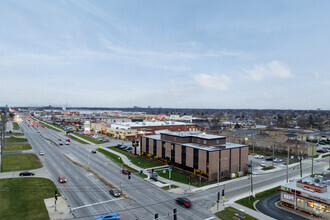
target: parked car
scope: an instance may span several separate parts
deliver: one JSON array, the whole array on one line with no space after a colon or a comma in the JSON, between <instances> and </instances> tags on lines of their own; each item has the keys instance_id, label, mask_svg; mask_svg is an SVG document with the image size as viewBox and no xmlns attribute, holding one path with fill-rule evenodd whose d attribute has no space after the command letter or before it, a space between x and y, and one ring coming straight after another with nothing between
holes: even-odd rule
<instances>
[{"instance_id":1,"label":"parked car","mask_svg":"<svg viewBox=\"0 0 330 220\"><path fill-rule=\"evenodd\" d=\"M126 151L130 151L133 150L133 147L128 147L127 146Z\"/></svg>"},{"instance_id":2,"label":"parked car","mask_svg":"<svg viewBox=\"0 0 330 220\"><path fill-rule=\"evenodd\" d=\"M261 155L255 155L254 158L259 159L263 159L265 157Z\"/></svg>"},{"instance_id":3,"label":"parked car","mask_svg":"<svg viewBox=\"0 0 330 220\"><path fill-rule=\"evenodd\" d=\"M120 219L120 216L118 212L109 212L111 213L106 213L106 214L95 217L95 220L115 220Z\"/></svg>"},{"instance_id":4,"label":"parked car","mask_svg":"<svg viewBox=\"0 0 330 220\"><path fill-rule=\"evenodd\" d=\"M129 171L128 169L122 169L122 173L126 175L130 172Z\"/></svg>"},{"instance_id":5,"label":"parked car","mask_svg":"<svg viewBox=\"0 0 330 220\"><path fill-rule=\"evenodd\" d=\"M318 144L322 145L326 145L326 143L324 142L318 142Z\"/></svg>"},{"instance_id":6,"label":"parked car","mask_svg":"<svg viewBox=\"0 0 330 220\"><path fill-rule=\"evenodd\" d=\"M273 161L278 163L283 162L283 160L279 158L274 158L274 160Z\"/></svg>"},{"instance_id":7,"label":"parked car","mask_svg":"<svg viewBox=\"0 0 330 220\"><path fill-rule=\"evenodd\" d=\"M24 171L20 173L19 172L19 176L32 176L36 174L28 171Z\"/></svg>"},{"instance_id":8,"label":"parked car","mask_svg":"<svg viewBox=\"0 0 330 220\"><path fill-rule=\"evenodd\" d=\"M192 205L191 201L187 198L185 197L181 197L179 198L178 198L174 201L177 201L175 202L187 208L190 208Z\"/></svg>"},{"instance_id":9,"label":"parked car","mask_svg":"<svg viewBox=\"0 0 330 220\"><path fill-rule=\"evenodd\" d=\"M126 150L130 147L127 146L125 146L120 149L125 150Z\"/></svg>"},{"instance_id":10,"label":"parked car","mask_svg":"<svg viewBox=\"0 0 330 220\"><path fill-rule=\"evenodd\" d=\"M39 155L41 155L41 156L45 154L42 150L41 152L40 150Z\"/></svg>"},{"instance_id":11,"label":"parked car","mask_svg":"<svg viewBox=\"0 0 330 220\"><path fill-rule=\"evenodd\" d=\"M316 151L316 152L321 153L327 153L329 151L326 149L319 149L317 150Z\"/></svg>"},{"instance_id":12,"label":"parked car","mask_svg":"<svg viewBox=\"0 0 330 220\"><path fill-rule=\"evenodd\" d=\"M117 197L118 197L122 194L116 189L113 189L109 190L109 193L114 196Z\"/></svg>"},{"instance_id":13,"label":"parked car","mask_svg":"<svg viewBox=\"0 0 330 220\"><path fill-rule=\"evenodd\" d=\"M94 154L96 153L96 150L94 150L90 151Z\"/></svg>"},{"instance_id":14,"label":"parked car","mask_svg":"<svg viewBox=\"0 0 330 220\"><path fill-rule=\"evenodd\" d=\"M272 161L273 159L273 157L269 156L264 159L267 161Z\"/></svg>"},{"instance_id":15,"label":"parked car","mask_svg":"<svg viewBox=\"0 0 330 220\"><path fill-rule=\"evenodd\" d=\"M63 176L59 176L58 180L59 180L60 183L65 183L67 181L65 177Z\"/></svg>"},{"instance_id":16,"label":"parked car","mask_svg":"<svg viewBox=\"0 0 330 220\"><path fill-rule=\"evenodd\" d=\"M261 167L266 167L266 162L264 161L263 160L260 164Z\"/></svg>"},{"instance_id":17,"label":"parked car","mask_svg":"<svg viewBox=\"0 0 330 220\"><path fill-rule=\"evenodd\" d=\"M103 142L109 142L109 139L103 138L101 138L100 141Z\"/></svg>"}]
</instances>

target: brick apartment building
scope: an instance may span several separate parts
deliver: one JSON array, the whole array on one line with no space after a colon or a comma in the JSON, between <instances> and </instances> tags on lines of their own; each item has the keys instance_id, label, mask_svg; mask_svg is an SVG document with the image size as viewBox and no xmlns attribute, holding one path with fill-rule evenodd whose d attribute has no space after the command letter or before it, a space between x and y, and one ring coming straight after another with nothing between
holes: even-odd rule
<instances>
[{"instance_id":1,"label":"brick apartment building","mask_svg":"<svg viewBox=\"0 0 330 220\"><path fill-rule=\"evenodd\" d=\"M248 171L248 146L245 145L226 142L226 137L214 135L204 134L200 132L163 132L157 135L143 136L141 138L141 154L168 162L175 166L185 170L205 177L210 181L217 180L219 175L219 179L230 178L231 174L240 172L241 175Z\"/></svg>"}]
</instances>

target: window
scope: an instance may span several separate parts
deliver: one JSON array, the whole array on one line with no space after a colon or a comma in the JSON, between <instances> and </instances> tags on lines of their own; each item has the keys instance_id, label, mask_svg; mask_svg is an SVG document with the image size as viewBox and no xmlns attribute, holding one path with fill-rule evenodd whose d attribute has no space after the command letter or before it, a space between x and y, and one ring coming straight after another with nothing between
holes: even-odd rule
<instances>
[{"instance_id":1,"label":"window","mask_svg":"<svg viewBox=\"0 0 330 220\"><path fill-rule=\"evenodd\" d=\"M207 144L207 141L205 140L202 142L205 144Z\"/></svg>"},{"instance_id":2,"label":"window","mask_svg":"<svg viewBox=\"0 0 330 220\"><path fill-rule=\"evenodd\" d=\"M175 142L177 140L175 136L174 139Z\"/></svg>"},{"instance_id":3,"label":"window","mask_svg":"<svg viewBox=\"0 0 330 220\"><path fill-rule=\"evenodd\" d=\"M283 198L287 200L294 201L294 196L289 194L284 193L283 196Z\"/></svg>"},{"instance_id":4,"label":"window","mask_svg":"<svg viewBox=\"0 0 330 220\"><path fill-rule=\"evenodd\" d=\"M219 144L219 140L216 140L216 143Z\"/></svg>"},{"instance_id":5,"label":"window","mask_svg":"<svg viewBox=\"0 0 330 220\"><path fill-rule=\"evenodd\" d=\"M329 213L329 207L316 202L308 201L307 204L308 207L315 209L321 210L325 212Z\"/></svg>"},{"instance_id":6,"label":"window","mask_svg":"<svg viewBox=\"0 0 330 220\"><path fill-rule=\"evenodd\" d=\"M198 143L201 143L201 141L202 140L198 139Z\"/></svg>"}]
</instances>

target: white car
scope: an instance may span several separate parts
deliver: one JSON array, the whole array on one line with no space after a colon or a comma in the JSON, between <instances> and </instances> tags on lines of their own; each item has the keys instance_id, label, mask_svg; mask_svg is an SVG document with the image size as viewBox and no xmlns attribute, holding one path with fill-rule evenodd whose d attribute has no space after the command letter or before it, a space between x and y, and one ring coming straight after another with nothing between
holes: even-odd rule
<instances>
[{"instance_id":1,"label":"white car","mask_svg":"<svg viewBox=\"0 0 330 220\"><path fill-rule=\"evenodd\" d=\"M261 167L266 167L266 162L264 161L263 160L260 164Z\"/></svg>"},{"instance_id":2,"label":"white car","mask_svg":"<svg viewBox=\"0 0 330 220\"><path fill-rule=\"evenodd\" d=\"M259 159L263 159L265 157L261 155L255 155L254 158Z\"/></svg>"},{"instance_id":3,"label":"white car","mask_svg":"<svg viewBox=\"0 0 330 220\"><path fill-rule=\"evenodd\" d=\"M67 141L66 142L65 144L68 145L71 143Z\"/></svg>"},{"instance_id":4,"label":"white car","mask_svg":"<svg viewBox=\"0 0 330 220\"><path fill-rule=\"evenodd\" d=\"M273 161L278 163L283 162L283 160L279 158L275 158Z\"/></svg>"},{"instance_id":5,"label":"white car","mask_svg":"<svg viewBox=\"0 0 330 220\"><path fill-rule=\"evenodd\" d=\"M45 154L45 153L41 151L40 150L39 155L41 155L41 156Z\"/></svg>"}]
</instances>

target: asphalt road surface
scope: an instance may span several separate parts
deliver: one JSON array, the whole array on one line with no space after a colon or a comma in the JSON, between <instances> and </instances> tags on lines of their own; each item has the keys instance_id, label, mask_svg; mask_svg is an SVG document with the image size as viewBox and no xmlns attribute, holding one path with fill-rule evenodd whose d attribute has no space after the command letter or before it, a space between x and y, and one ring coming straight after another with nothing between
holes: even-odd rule
<instances>
[{"instance_id":1,"label":"asphalt road surface","mask_svg":"<svg viewBox=\"0 0 330 220\"><path fill-rule=\"evenodd\" d=\"M125 176L121 174L121 168L106 157L102 153L92 154L91 149L99 147L79 143L71 139L70 145L57 146L58 138L63 140L68 139L63 132L57 132L50 129L40 127L27 126L27 123L23 122L19 124L24 130L25 135L41 161L48 171L52 179L70 206L73 214L76 218L83 219L94 219L95 216L109 212L116 211L120 213L122 219L154 219L155 214L158 213L161 219L173 219L173 209L177 208L177 219L186 220L190 219L193 220L210 219L214 218L207 207L200 207L196 205L189 209L179 206L175 202L175 198L179 196L169 193L159 188L139 177L133 174L130 180ZM64 155L66 155L72 159L91 168L101 176L118 188L122 185L122 190L130 197L129 199L112 197L109 193L110 187L106 185L93 174L69 161ZM59 183L58 176L63 175L67 178L67 183ZM46 155L40 156L38 151L43 151ZM196 202L192 199L193 204ZM37 130L41 131L38 134Z\"/></svg>"},{"instance_id":2,"label":"asphalt road surface","mask_svg":"<svg viewBox=\"0 0 330 220\"><path fill-rule=\"evenodd\" d=\"M269 216L279 220L308 220L308 219L295 214L281 209L277 207L276 207L275 203L280 200L280 192L278 192L274 194L259 201L256 205L257 210Z\"/></svg>"}]
</instances>

